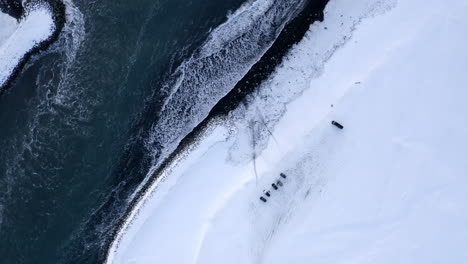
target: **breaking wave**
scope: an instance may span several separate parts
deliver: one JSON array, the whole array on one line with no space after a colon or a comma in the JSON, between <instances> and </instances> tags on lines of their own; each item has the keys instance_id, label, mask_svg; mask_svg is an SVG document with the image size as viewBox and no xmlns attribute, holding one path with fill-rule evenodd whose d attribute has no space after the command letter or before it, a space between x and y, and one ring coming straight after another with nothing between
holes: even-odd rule
<instances>
[{"instance_id":1,"label":"breaking wave","mask_svg":"<svg viewBox=\"0 0 468 264\"><path fill-rule=\"evenodd\" d=\"M269 0L259 0L254 2L250 1L245 4L237 11L230 15L228 21L213 30L203 45L187 60L181 64L163 87L163 91L167 91L168 95L156 120L151 126L144 145L152 160L151 165L154 170L159 164L162 157L166 157L191 130L206 117L213 106L233 88L236 84L262 56L272 44L289 20L299 11L304 1L300 0L283 1Z\"/></svg>"}]
</instances>

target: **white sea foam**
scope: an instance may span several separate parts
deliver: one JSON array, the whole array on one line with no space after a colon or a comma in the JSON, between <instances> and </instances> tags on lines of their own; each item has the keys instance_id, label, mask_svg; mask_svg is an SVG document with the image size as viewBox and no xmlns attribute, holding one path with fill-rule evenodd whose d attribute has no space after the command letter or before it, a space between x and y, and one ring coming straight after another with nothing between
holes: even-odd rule
<instances>
[{"instance_id":1,"label":"white sea foam","mask_svg":"<svg viewBox=\"0 0 468 264\"><path fill-rule=\"evenodd\" d=\"M78 52L86 36L85 27L85 21L83 13L76 6L71 0L65 0L64 3L66 6L66 21L60 37L55 46L57 50L55 51L63 53L66 59L63 66L61 67L60 80L57 89L57 95L53 97L54 104L64 106L70 106L73 102L77 100L76 97L70 95L74 94L76 87L70 85L73 81L74 77L71 73L70 70L74 64Z\"/></svg>"},{"instance_id":2,"label":"white sea foam","mask_svg":"<svg viewBox=\"0 0 468 264\"><path fill-rule=\"evenodd\" d=\"M146 142L147 151L153 156L158 158L153 160L153 165L148 175L152 173L162 159L172 152L180 141L184 137L200 122L206 117L213 106L232 89L235 85L261 57L273 43L285 25L303 4L302 0L281 1L263 0L258 0L254 2L249 2L241 7L239 11L232 13L227 21L212 31L205 43L187 60L178 67L169 82L165 85L165 89L169 90L170 94L164 103L159 119L154 123Z\"/></svg>"},{"instance_id":3,"label":"white sea foam","mask_svg":"<svg viewBox=\"0 0 468 264\"><path fill-rule=\"evenodd\" d=\"M25 54L42 42L51 36L54 31L55 27L51 12L46 6L41 5L37 5L29 9L26 10L26 15L16 27L10 22L7 24L9 25L6 29L9 33L8 39L5 32L4 41L0 40L0 88L5 83Z\"/></svg>"},{"instance_id":4,"label":"white sea foam","mask_svg":"<svg viewBox=\"0 0 468 264\"><path fill-rule=\"evenodd\" d=\"M60 68L60 72L57 72L61 79L57 89L62 93L58 96L52 90L51 86L57 87L49 80L50 76L40 70L36 78L36 85L42 85L46 86L42 91L40 86L37 89L44 93L38 93L37 97L30 101L29 107L36 109L28 119L22 121L27 122L29 129L26 133L17 135L15 140L16 144L12 144L11 155L9 155L5 161L7 169L5 173L6 176L5 185L6 192L2 194L4 195L3 199L8 200L13 194L10 189L18 179L25 176L24 168L21 164L24 159L24 153L27 152L34 156L40 156L46 144L43 143L41 135L55 136L55 138L60 138L56 129L50 129L41 123L41 119L46 115L57 112L53 108L53 104L65 101L65 98L70 98L69 91L71 87L67 86L66 77L70 81L72 77L69 73L69 69L73 64L77 53L85 36L84 29L84 18L78 7L77 9L71 0L65 0L66 10L66 22L57 42L50 47L47 52L51 52L64 53L64 59ZM49 9L45 8L40 12L48 12ZM50 12L45 14L50 16ZM28 32L26 29L22 32Z\"/></svg>"},{"instance_id":5,"label":"white sea foam","mask_svg":"<svg viewBox=\"0 0 468 264\"><path fill-rule=\"evenodd\" d=\"M160 157L165 157L174 150L180 140L186 135L200 122L207 116L211 108L225 95L232 89L235 85L261 57L272 44L285 25L303 4L303 0L285 1L257 0L246 2L240 9L229 15L227 21L212 31L208 38L199 50L177 68L173 82L167 83L171 92L164 105L160 118L152 127L151 136L147 141L146 145L149 152L155 152L162 151ZM139 187L143 186L156 169L161 159L156 159L145 180ZM167 147L164 149L155 148L160 144Z\"/></svg>"}]
</instances>

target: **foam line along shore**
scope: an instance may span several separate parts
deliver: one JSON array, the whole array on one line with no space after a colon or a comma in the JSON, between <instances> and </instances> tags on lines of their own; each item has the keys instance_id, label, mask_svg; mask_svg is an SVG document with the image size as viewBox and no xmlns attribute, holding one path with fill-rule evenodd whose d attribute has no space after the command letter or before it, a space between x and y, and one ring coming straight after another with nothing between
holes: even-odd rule
<instances>
[{"instance_id":1,"label":"foam line along shore","mask_svg":"<svg viewBox=\"0 0 468 264\"><path fill-rule=\"evenodd\" d=\"M144 197L146 192L151 189L153 184L157 184L158 179L167 167L201 137L204 132L210 127L212 123L225 118L228 114L239 106L258 86L262 82L272 73L277 65L281 64L283 58L292 46L300 41L307 31L313 22L323 20L323 11L328 1L322 0L320 1L306 1L301 11L296 14L282 30L272 45L265 53L257 63L253 65L243 78L235 85L235 87L214 106L206 118L199 124L185 137L181 141L176 149L151 173L150 177L138 191L127 210L118 227L114 232L110 241L108 241L107 251L108 256L118 242L119 237L131 220L133 212Z\"/></svg>"}]
</instances>

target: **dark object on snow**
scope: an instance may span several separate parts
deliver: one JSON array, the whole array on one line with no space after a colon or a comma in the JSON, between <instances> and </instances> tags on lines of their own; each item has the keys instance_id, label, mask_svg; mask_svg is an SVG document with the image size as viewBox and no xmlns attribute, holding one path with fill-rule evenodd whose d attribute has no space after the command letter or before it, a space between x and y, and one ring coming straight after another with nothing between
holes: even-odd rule
<instances>
[{"instance_id":1,"label":"dark object on snow","mask_svg":"<svg viewBox=\"0 0 468 264\"><path fill-rule=\"evenodd\" d=\"M281 188L283 185L283 184L279 179L277 182L277 186L278 184Z\"/></svg>"},{"instance_id":2,"label":"dark object on snow","mask_svg":"<svg viewBox=\"0 0 468 264\"><path fill-rule=\"evenodd\" d=\"M268 201L262 196L261 195L260 200L266 203Z\"/></svg>"},{"instance_id":3,"label":"dark object on snow","mask_svg":"<svg viewBox=\"0 0 468 264\"><path fill-rule=\"evenodd\" d=\"M284 179L288 178L287 177L284 173L280 173L280 176Z\"/></svg>"},{"instance_id":4,"label":"dark object on snow","mask_svg":"<svg viewBox=\"0 0 468 264\"><path fill-rule=\"evenodd\" d=\"M270 191L265 191L264 189L264 194L268 197L270 197Z\"/></svg>"},{"instance_id":5,"label":"dark object on snow","mask_svg":"<svg viewBox=\"0 0 468 264\"><path fill-rule=\"evenodd\" d=\"M344 127L339 123L335 121L330 122L333 124L331 125L333 125L339 128L339 129L343 129Z\"/></svg>"},{"instance_id":6,"label":"dark object on snow","mask_svg":"<svg viewBox=\"0 0 468 264\"><path fill-rule=\"evenodd\" d=\"M274 183L273 182L272 187L276 190L278 190L278 188L276 184Z\"/></svg>"}]
</instances>

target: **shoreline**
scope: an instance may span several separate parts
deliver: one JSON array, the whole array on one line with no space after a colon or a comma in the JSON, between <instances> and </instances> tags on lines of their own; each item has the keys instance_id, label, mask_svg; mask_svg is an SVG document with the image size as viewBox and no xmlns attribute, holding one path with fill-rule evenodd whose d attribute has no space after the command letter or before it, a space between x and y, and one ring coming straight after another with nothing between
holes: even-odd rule
<instances>
[{"instance_id":1,"label":"shoreline","mask_svg":"<svg viewBox=\"0 0 468 264\"><path fill-rule=\"evenodd\" d=\"M33 0L25 2L25 10L28 10L29 6L39 5L43 5L50 10L55 27L52 33L48 38L41 42L36 45L23 55L19 62L13 69L11 73L4 83L0 85L0 96L4 95L11 87L26 65L34 55L38 54L48 49L51 45L57 41L64 26L66 21L65 4L60 0L47 0L41 1Z\"/></svg>"},{"instance_id":2,"label":"shoreline","mask_svg":"<svg viewBox=\"0 0 468 264\"><path fill-rule=\"evenodd\" d=\"M193 145L211 126L211 124L222 121L234 110L239 106L245 103L246 99L254 92L256 88L272 74L277 66L281 64L283 59L287 54L292 46L298 43L304 36L312 24L317 21L323 21L324 15L323 13L328 0L322 0L318 1L307 1L304 7L284 28L274 43L261 58L235 86L230 92L214 105L208 116L199 124L185 137L181 141L175 150L165 159L161 163L142 187L138 191L126 210L117 227L112 233L110 237L105 243L105 259L100 263L108 263L108 259L111 253L114 243L118 241L120 235L132 221L132 218L138 210L138 205L144 202L144 198L157 182L167 169Z\"/></svg>"},{"instance_id":3,"label":"shoreline","mask_svg":"<svg viewBox=\"0 0 468 264\"><path fill-rule=\"evenodd\" d=\"M181 160L179 156L172 160L135 206L114 244L107 263L133 262L216 263L257 263L312 262L322 259L336 260L357 259L367 263L398 259L408 263L428 259L465 259L463 247L456 242L440 248L441 241L457 241L467 236L460 232L468 215L459 213L466 204L463 200L467 185L463 185L466 166L457 150L465 143L463 128L452 131L453 124L458 124L464 108L462 82L468 82L463 73L467 63L460 54L465 39L460 35L467 21L460 22L464 9L445 6L435 1L428 6L422 1L398 4L389 0L381 5L368 5L371 0L353 6L345 1L327 17L323 25L313 25L322 34L312 35L308 43L299 42L296 56L278 68L267 92L276 98L269 102L276 102L297 85L294 76L307 77L312 72L325 70L305 83L309 88L292 101L273 130L279 142L269 142L259 167L261 184L257 186L257 171L252 171L252 161L232 162L232 152L250 153L250 145L211 136L186 146L196 148ZM281 171L289 176L284 191L269 195L267 207L257 199L264 186L278 176ZM245 111L255 112L255 103L264 106L262 98L254 97ZM431 18L440 13L449 14L450 18L444 25ZM239 120L243 129L243 139L250 134L248 121ZM344 123L345 130L339 130L330 124L331 119ZM311 61L320 56L326 65L315 68ZM340 15L350 22L340 31ZM408 252L400 241L418 246ZM441 48L451 52L429 55ZM431 79L421 85L421 81L429 72ZM420 130L420 123L427 123L430 129ZM421 10L420 16L414 16L414 10ZM304 58L308 52L319 55ZM376 32L387 32L376 39ZM376 245L376 237L384 239ZM336 30L345 34L334 35ZM447 141L447 132L452 138Z\"/></svg>"}]
</instances>

